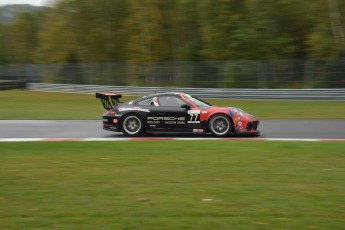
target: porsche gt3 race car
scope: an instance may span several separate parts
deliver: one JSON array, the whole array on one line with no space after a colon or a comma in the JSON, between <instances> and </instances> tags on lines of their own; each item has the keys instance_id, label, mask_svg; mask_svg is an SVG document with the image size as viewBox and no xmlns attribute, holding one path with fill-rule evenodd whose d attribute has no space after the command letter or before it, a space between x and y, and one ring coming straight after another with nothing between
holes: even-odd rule
<instances>
[{"instance_id":1,"label":"porsche gt3 race car","mask_svg":"<svg viewBox=\"0 0 345 230\"><path fill-rule=\"evenodd\" d=\"M111 93L96 93L96 98L101 99L103 106L106 110L103 116L103 129L111 131L122 132L127 136L140 136L147 132L160 131L206 133L210 133L215 136L224 137L230 134L237 134L260 135L257 129L259 122L253 115L249 114L238 108L232 107L221 107L213 106L202 100L184 93L160 93L142 97L129 102L123 103L119 101L121 94Z\"/></svg>"}]
</instances>

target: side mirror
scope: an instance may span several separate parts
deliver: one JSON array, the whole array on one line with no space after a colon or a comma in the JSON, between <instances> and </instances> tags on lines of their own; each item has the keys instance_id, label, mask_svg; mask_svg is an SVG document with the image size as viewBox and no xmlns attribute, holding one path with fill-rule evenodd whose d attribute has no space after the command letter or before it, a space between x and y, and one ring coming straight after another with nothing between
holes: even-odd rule
<instances>
[{"instance_id":1,"label":"side mirror","mask_svg":"<svg viewBox=\"0 0 345 230\"><path fill-rule=\"evenodd\" d=\"M191 109L190 105L186 104L182 104L181 107L182 108L187 109L185 110L190 110Z\"/></svg>"}]
</instances>

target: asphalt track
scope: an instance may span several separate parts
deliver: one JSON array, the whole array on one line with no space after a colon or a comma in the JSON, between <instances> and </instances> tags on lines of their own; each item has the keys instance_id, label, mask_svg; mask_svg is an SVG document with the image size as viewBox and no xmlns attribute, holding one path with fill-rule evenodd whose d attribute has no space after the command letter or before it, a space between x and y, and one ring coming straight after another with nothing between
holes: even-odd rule
<instances>
[{"instance_id":1,"label":"asphalt track","mask_svg":"<svg viewBox=\"0 0 345 230\"><path fill-rule=\"evenodd\" d=\"M110 138L126 138L122 133L118 133L102 130L102 120L16 120L0 120L0 138ZM315 138L320 139L345 139L345 120L262 120L258 128L261 132L260 138L286 138L309 139ZM169 138L184 137L192 139L195 138L208 138L213 136L203 134L167 133L155 133L146 135L146 137L161 138ZM244 139L247 137L239 137Z\"/></svg>"}]
</instances>

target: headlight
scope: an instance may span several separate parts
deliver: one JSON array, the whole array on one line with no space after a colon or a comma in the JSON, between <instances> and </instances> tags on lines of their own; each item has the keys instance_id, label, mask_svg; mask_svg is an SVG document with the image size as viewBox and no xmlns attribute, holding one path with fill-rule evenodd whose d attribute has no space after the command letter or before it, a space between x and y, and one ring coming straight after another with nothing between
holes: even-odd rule
<instances>
[{"instance_id":1,"label":"headlight","mask_svg":"<svg viewBox=\"0 0 345 230\"><path fill-rule=\"evenodd\" d=\"M238 108L234 108L234 112L240 116L244 117L245 115L245 114L242 110Z\"/></svg>"}]
</instances>

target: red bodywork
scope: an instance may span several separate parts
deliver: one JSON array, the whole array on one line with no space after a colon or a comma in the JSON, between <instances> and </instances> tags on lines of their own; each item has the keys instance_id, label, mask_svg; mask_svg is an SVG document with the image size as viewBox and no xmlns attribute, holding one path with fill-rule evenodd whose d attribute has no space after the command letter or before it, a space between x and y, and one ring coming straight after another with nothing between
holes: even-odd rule
<instances>
[{"instance_id":1,"label":"red bodywork","mask_svg":"<svg viewBox=\"0 0 345 230\"><path fill-rule=\"evenodd\" d=\"M258 119L253 116L254 115L249 114L238 108L232 107L221 107L213 106L203 109L198 107L194 104L186 97L184 93L180 93L180 97L187 103L190 105L192 110L200 110L200 121L205 123L209 121L214 114L223 114L231 118L234 128L233 132L236 133L254 134L258 134L257 127L259 123Z\"/></svg>"}]
</instances>

